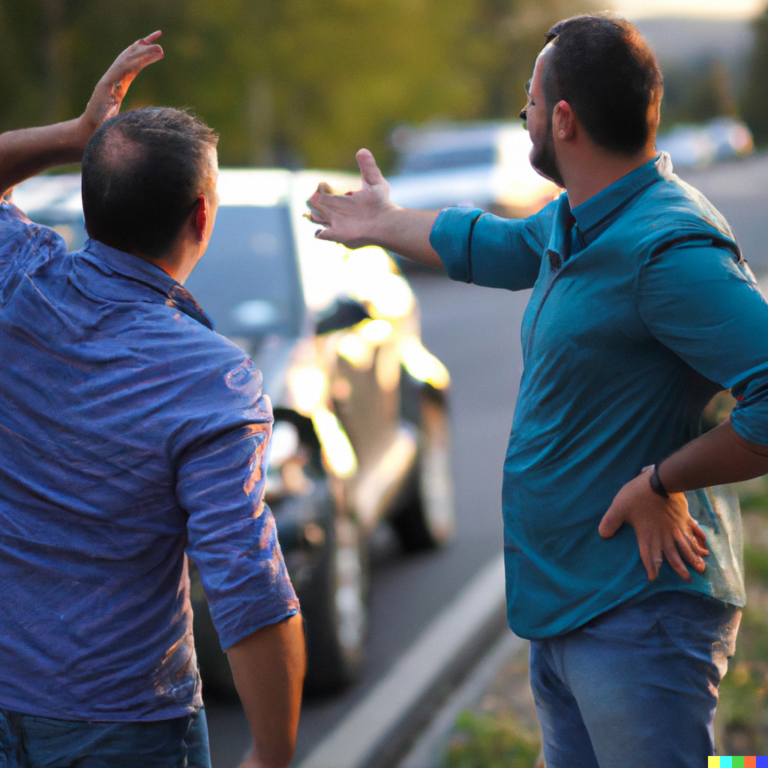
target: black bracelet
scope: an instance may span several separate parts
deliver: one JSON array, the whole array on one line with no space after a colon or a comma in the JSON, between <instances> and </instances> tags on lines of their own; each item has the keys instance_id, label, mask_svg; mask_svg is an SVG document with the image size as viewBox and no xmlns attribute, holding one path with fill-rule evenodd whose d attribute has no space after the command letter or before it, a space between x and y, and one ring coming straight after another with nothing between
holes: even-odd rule
<instances>
[{"instance_id":1,"label":"black bracelet","mask_svg":"<svg viewBox=\"0 0 768 768\"><path fill-rule=\"evenodd\" d=\"M658 464L654 464L652 471L649 477L649 483L653 492L664 498L669 498L669 495L662 482L659 476Z\"/></svg>"}]
</instances>

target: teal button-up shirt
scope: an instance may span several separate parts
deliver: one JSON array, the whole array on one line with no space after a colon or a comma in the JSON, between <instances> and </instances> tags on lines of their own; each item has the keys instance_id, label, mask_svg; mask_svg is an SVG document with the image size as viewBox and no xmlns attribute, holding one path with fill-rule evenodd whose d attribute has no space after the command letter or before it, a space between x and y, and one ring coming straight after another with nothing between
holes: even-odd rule
<instances>
[{"instance_id":1,"label":"teal button-up shirt","mask_svg":"<svg viewBox=\"0 0 768 768\"><path fill-rule=\"evenodd\" d=\"M566 193L528 220L505 220L469 207L441 211L430 238L452 279L509 290L534 289L521 326L524 368L504 469L503 504L509 624L523 637L540 638L567 632L619 604L668 589L694 589L739 606L745 603L740 518L736 495L726 486L687 493L691 513L706 531L710 553L703 576L691 571L693 584L686 584L665 561L657 581L649 582L640 559L634 531L626 525L609 541L598 536L598 525L616 493L645 466L661 460L699 434L702 410L716 392L729 388L740 401L731 418L738 433L752 442L768 445L768 308L726 222L702 196L675 176L664 153L571 211Z\"/></svg>"}]
</instances>

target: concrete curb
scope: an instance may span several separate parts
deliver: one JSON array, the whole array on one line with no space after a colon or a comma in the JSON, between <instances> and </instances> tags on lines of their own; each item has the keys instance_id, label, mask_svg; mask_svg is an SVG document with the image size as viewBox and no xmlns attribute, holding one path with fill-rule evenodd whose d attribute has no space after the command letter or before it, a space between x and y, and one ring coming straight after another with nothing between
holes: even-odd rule
<instances>
[{"instance_id":1,"label":"concrete curb","mask_svg":"<svg viewBox=\"0 0 768 768\"><path fill-rule=\"evenodd\" d=\"M443 706L403 760L398 764L396 768L436 768L439 764L449 735L460 712L476 705L498 674L501 666L515 653L525 646L525 641L510 632L504 632L501 637L457 690Z\"/></svg>"},{"instance_id":2,"label":"concrete curb","mask_svg":"<svg viewBox=\"0 0 768 768\"><path fill-rule=\"evenodd\" d=\"M504 558L500 556L478 573L447 608L432 622L411 647L345 719L299 764L296 768L388 768L396 764L413 739L456 684L472 668L472 664L500 634L505 626Z\"/></svg>"}]
</instances>

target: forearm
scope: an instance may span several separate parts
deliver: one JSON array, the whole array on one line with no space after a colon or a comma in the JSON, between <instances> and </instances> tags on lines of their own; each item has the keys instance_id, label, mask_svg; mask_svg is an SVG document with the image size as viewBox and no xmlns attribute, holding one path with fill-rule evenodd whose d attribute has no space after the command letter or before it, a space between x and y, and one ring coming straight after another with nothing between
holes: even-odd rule
<instances>
[{"instance_id":1,"label":"forearm","mask_svg":"<svg viewBox=\"0 0 768 768\"><path fill-rule=\"evenodd\" d=\"M0 201L4 198L15 185L34 175L57 165L81 161L86 146L94 132L110 117L117 114L130 85L140 71L149 64L163 57L162 47L153 43L161 36L159 31L136 42L120 54L98 83L83 113L79 118L52 125L6 132L0 136Z\"/></svg>"},{"instance_id":2,"label":"forearm","mask_svg":"<svg viewBox=\"0 0 768 768\"><path fill-rule=\"evenodd\" d=\"M443 267L441 259L430 243L430 235L439 212L409 209L392 206L384 210L374 221L371 228L371 244L377 245L411 260L433 267Z\"/></svg>"},{"instance_id":3,"label":"forearm","mask_svg":"<svg viewBox=\"0 0 768 768\"><path fill-rule=\"evenodd\" d=\"M300 615L294 615L284 621L262 628L231 647L227 653L237 689L251 729L255 752L251 762L259 768L287 768L293 758L306 662L303 623Z\"/></svg>"},{"instance_id":4,"label":"forearm","mask_svg":"<svg viewBox=\"0 0 768 768\"><path fill-rule=\"evenodd\" d=\"M11 131L0 134L0 199L4 198L12 187L25 180L54 166L68 163L79 162L92 132L81 118L52 125Z\"/></svg>"},{"instance_id":5,"label":"forearm","mask_svg":"<svg viewBox=\"0 0 768 768\"><path fill-rule=\"evenodd\" d=\"M749 442L739 435L728 420L714 429L689 443L659 464L659 477L668 493L680 492L751 479L768 473L768 447Z\"/></svg>"}]
</instances>

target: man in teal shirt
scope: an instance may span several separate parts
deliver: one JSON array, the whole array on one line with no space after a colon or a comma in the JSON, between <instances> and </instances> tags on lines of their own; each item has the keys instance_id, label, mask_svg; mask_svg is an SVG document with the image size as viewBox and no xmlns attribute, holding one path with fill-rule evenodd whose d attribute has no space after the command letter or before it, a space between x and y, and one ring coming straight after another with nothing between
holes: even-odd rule
<instances>
[{"instance_id":1,"label":"man in teal shirt","mask_svg":"<svg viewBox=\"0 0 768 768\"><path fill-rule=\"evenodd\" d=\"M724 484L768 473L768 308L725 220L693 189L674 176L668 157L654 150L663 80L652 52L630 23L587 15L557 24L537 61L524 114L532 138L531 164L567 192L532 218L512 222L466 207L433 212L403 210L389 203L387 185L366 149L358 153L364 188L352 196L335 196L322 184L310 202L315 220L327 227L316 235L355 247L374 242L423 263L444 266L452 279L509 290L534 289L522 325L524 369L504 470L503 502L509 626L531 641L531 681L542 727L547 768L631 768L697 766L714 750L712 725L719 683L733 649L744 594L738 502ZM700 438L700 414L714 394L728 387L739 401L729 421Z\"/></svg>"}]
</instances>

